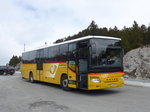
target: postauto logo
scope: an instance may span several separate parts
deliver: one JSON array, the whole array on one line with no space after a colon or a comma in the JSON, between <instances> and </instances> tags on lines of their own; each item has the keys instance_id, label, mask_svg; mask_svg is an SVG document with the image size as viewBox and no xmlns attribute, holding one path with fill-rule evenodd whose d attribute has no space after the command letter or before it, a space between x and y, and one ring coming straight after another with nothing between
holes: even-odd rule
<instances>
[{"instance_id":1,"label":"postauto logo","mask_svg":"<svg viewBox=\"0 0 150 112\"><path fill-rule=\"evenodd\" d=\"M59 64L57 63L53 64L51 64L49 69L50 75L50 77L54 78L56 74Z\"/></svg>"}]
</instances>

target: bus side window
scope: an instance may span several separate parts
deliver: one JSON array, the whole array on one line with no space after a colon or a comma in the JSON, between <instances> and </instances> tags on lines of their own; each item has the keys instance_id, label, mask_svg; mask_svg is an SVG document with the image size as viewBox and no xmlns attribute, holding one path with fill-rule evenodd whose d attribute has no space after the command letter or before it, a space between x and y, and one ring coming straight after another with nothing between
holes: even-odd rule
<instances>
[{"instance_id":1,"label":"bus side window","mask_svg":"<svg viewBox=\"0 0 150 112\"><path fill-rule=\"evenodd\" d=\"M76 57L76 43L73 43L69 44L69 59L75 59Z\"/></svg>"},{"instance_id":2,"label":"bus side window","mask_svg":"<svg viewBox=\"0 0 150 112\"><path fill-rule=\"evenodd\" d=\"M44 62L48 62L48 56L49 52L48 48L44 48Z\"/></svg>"},{"instance_id":3,"label":"bus side window","mask_svg":"<svg viewBox=\"0 0 150 112\"><path fill-rule=\"evenodd\" d=\"M87 73L88 71L88 58L89 54L88 41L82 41L84 42L79 42L78 45L78 57L79 61L78 59L79 69L79 73Z\"/></svg>"},{"instance_id":4,"label":"bus side window","mask_svg":"<svg viewBox=\"0 0 150 112\"><path fill-rule=\"evenodd\" d=\"M48 50L48 62L52 62L53 55L52 48L53 47L49 47Z\"/></svg>"},{"instance_id":5,"label":"bus side window","mask_svg":"<svg viewBox=\"0 0 150 112\"><path fill-rule=\"evenodd\" d=\"M71 68L71 70L75 71L76 70L75 66L76 68L75 61L71 60L71 62L69 59L68 64L69 68Z\"/></svg>"},{"instance_id":6,"label":"bus side window","mask_svg":"<svg viewBox=\"0 0 150 112\"><path fill-rule=\"evenodd\" d=\"M68 55L69 59L68 64L70 65L68 65L71 70L76 71L76 46L77 48L76 43L72 43L70 44L69 45L69 51Z\"/></svg>"},{"instance_id":7,"label":"bus side window","mask_svg":"<svg viewBox=\"0 0 150 112\"><path fill-rule=\"evenodd\" d=\"M59 62L59 53L60 55L59 50L59 46L53 46L55 47L50 47L49 50L49 61L52 62Z\"/></svg>"},{"instance_id":8,"label":"bus side window","mask_svg":"<svg viewBox=\"0 0 150 112\"><path fill-rule=\"evenodd\" d=\"M77 52L80 52L78 54L79 58L83 59L81 58L87 58L88 56L88 48L86 47L82 48L79 48L81 49Z\"/></svg>"},{"instance_id":9,"label":"bus side window","mask_svg":"<svg viewBox=\"0 0 150 112\"><path fill-rule=\"evenodd\" d=\"M37 66L37 70L43 70L43 64L44 54L44 50L43 49L41 50L37 50L36 57Z\"/></svg>"},{"instance_id":10,"label":"bus side window","mask_svg":"<svg viewBox=\"0 0 150 112\"><path fill-rule=\"evenodd\" d=\"M30 63L35 63L36 53L36 51L32 51L29 53L29 57Z\"/></svg>"},{"instance_id":11,"label":"bus side window","mask_svg":"<svg viewBox=\"0 0 150 112\"><path fill-rule=\"evenodd\" d=\"M59 54L60 61L66 61L67 59L68 46L68 44L62 44L64 45L60 45L60 56Z\"/></svg>"},{"instance_id":12,"label":"bus side window","mask_svg":"<svg viewBox=\"0 0 150 112\"><path fill-rule=\"evenodd\" d=\"M28 57L29 53L23 53L22 56L23 63L27 63L28 61Z\"/></svg>"}]
</instances>

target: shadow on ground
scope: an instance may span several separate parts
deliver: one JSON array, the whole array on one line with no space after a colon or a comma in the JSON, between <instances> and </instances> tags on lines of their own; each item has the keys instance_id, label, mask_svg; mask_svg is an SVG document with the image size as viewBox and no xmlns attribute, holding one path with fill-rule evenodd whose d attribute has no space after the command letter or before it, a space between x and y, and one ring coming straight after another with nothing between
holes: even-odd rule
<instances>
[{"instance_id":1,"label":"shadow on ground","mask_svg":"<svg viewBox=\"0 0 150 112\"><path fill-rule=\"evenodd\" d=\"M65 92L69 93L80 94L93 96L102 95L117 94L123 92L118 90L120 89L113 88L109 89L94 90L89 90L75 89L71 89L70 91L66 91L62 90L63 89L59 86L61 85L59 85L48 83L36 81L37 82L35 82L31 84L36 84L49 87L59 89ZM27 79L23 79L24 81L30 83Z\"/></svg>"}]
</instances>

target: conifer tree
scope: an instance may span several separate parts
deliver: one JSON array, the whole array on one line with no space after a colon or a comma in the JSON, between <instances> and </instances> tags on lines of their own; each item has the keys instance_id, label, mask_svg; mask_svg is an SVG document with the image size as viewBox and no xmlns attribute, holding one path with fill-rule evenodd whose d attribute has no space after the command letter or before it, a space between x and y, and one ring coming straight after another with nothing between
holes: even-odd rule
<instances>
[{"instance_id":1,"label":"conifer tree","mask_svg":"<svg viewBox=\"0 0 150 112\"><path fill-rule=\"evenodd\" d=\"M9 64L9 65L14 67L19 63L21 62L21 57L14 56L10 59Z\"/></svg>"},{"instance_id":2,"label":"conifer tree","mask_svg":"<svg viewBox=\"0 0 150 112\"><path fill-rule=\"evenodd\" d=\"M104 36L108 36L117 37L122 39L123 47L125 51L126 52L144 45L150 44L150 26L148 27L147 27L144 25L139 26L137 22L135 21L134 21L132 26L130 27L128 27L124 26L124 28L120 30L119 30L116 25L114 28L109 28L109 29L105 27L101 28L99 28L97 24L96 25L95 21L92 21L89 26L85 29L76 34L60 39L56 40L55 44L56 43L60 43L58 42L66 41L78 38L85 36L91 35Z\"/></svg>"}]
</instances>

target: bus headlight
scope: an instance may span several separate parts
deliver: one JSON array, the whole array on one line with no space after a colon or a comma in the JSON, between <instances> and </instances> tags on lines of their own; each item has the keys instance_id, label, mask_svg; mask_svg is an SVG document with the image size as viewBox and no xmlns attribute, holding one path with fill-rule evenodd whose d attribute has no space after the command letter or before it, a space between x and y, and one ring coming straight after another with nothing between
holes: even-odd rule
<instances>
[{"instance_id":1,"label":"bus headlight","mask_svg":"<svg viewBox=\"0 0 150 112\"><path fill-rule=\"evenodd\" d=\"M100 81L101 80L97 77L93 77L92 79L91 77L91 81L95 83L99 83Z\"/></svg>"},{"instance_id":2,"label":"bus headlight","mask_svg":"<svg viewBox=\"0 0 150 112\"><path fill-rule=\"evenodd\" d=\"M124 77L121 77L122 80L124 80Z\"/></svg>"}]
</instances>

